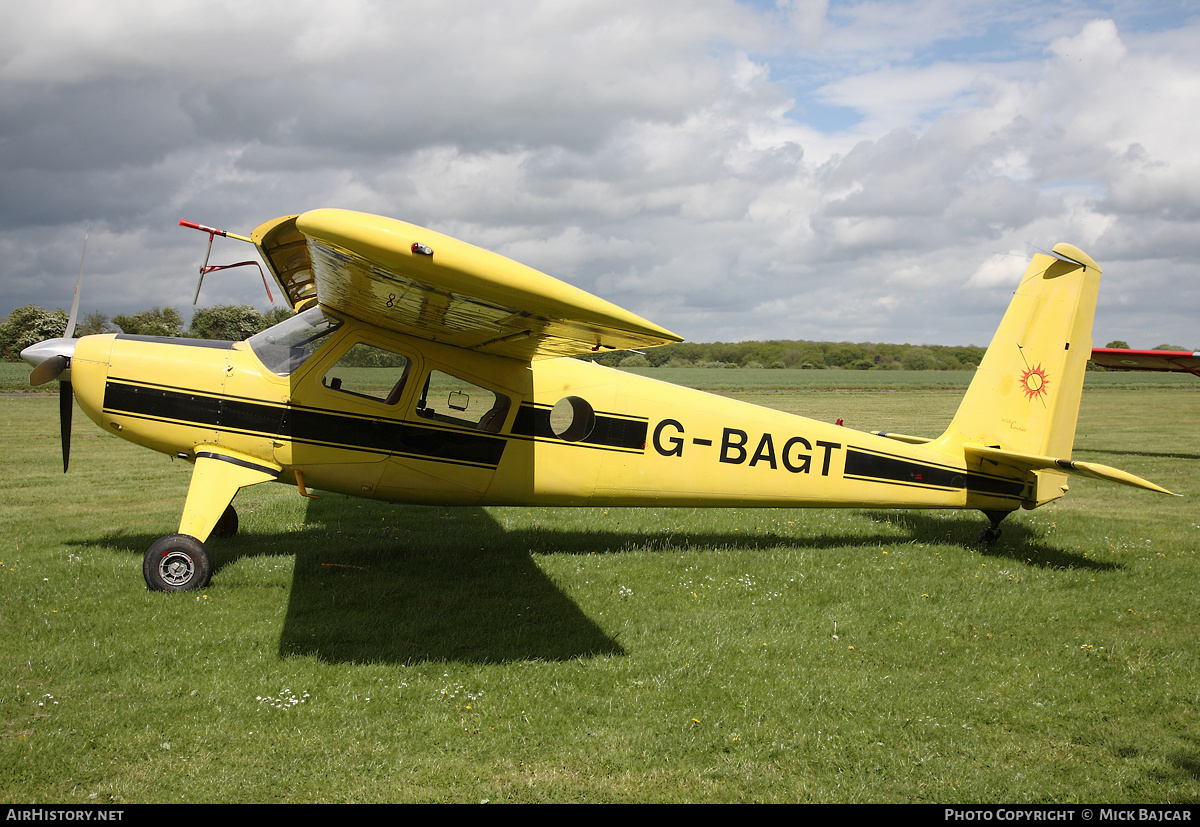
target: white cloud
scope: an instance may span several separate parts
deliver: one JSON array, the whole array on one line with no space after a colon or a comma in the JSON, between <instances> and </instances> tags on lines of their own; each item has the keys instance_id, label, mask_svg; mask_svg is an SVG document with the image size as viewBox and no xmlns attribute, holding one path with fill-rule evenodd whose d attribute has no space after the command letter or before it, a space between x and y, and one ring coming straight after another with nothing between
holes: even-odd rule
<instances>
[{"instance_id":1,"label":"white cloud","mask_svg":"<svg viewBox=\"0 0 1200 827\"><path fill-rule=\"evenodd\" d=\"M1014 251L994 254L984 261L966 281L966 287L987 289L1006 288L1015 290L1022 275L1026 270L1030 256L1029 251Z\"/></svg>"},{"instance_id":2,"label":"white cloud","mask_svg":"<svg viewBox=\"0 0 1200 827\"><path fill-rule=\"evenodd\" d=\"M0 46L0 249L5 253L0 313L29 301L60 305L70 294L84 224L93 223L85 298L111 314L189 301L205 238L176 228L181 217L245 232L264 219L319 206L358 208L428 225L556 274L697 340L767 337L985 342L1031 250L1065 240L1082 246L1106 268L1098 325L1112 324L1106 301L1157 335L1189 343L1200 304L1187 263L1200 245L1200 158L1193 146L1200 109L1200 28L1183 23L1127 31L1083 2L1054 6L942 1L765 4L668 2L544 3L468 0L428 4L290 2L188 5L138 2L7 4ZM805 101L853 109L858 121L837 130L802 120ZM228 276L205 299L263 304L253 279ZM245 257L232 242L218 242L215 257Z\"/></svg>"}]
</instances>

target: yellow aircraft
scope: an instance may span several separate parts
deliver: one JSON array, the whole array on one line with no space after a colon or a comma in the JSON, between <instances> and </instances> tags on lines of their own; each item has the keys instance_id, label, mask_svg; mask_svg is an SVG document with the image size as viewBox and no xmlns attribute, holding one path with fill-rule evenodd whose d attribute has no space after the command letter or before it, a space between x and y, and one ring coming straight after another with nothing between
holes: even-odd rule
<instances>
[{"instance_id":1,"label":"yellow aircraft","mask_svg":"<svg viewBox=\"0 0 1200 827\"><path fill-rule=\"evenodd\" d=\"M1155 484L1107 466L1070 460L1101 270L1087 255L1067 243L1035 255L952 423L938 439L864 433L637 376L568 357L604 349L630 349L681 341L680 337L619 307L506 258L412 224L349 211L324 209L267 221L241 240L252 241L298 315L240 343L109 334L51 340L25 350L33 384L61 379L65 471L72 391L87 414L102 430L195 464L178 532L155 541L146 553L142 571L151 590L203 588L213 572L205 540L237 530L232 500L244 487L271 482L398 502L474 505L550 505L954 508L982 510L991 522L979 539L994 542L1001 519L1018 508L1035 508L1065 494L1067 474L1085 475L1170 494Z\"/></svg>"}]
</instances>

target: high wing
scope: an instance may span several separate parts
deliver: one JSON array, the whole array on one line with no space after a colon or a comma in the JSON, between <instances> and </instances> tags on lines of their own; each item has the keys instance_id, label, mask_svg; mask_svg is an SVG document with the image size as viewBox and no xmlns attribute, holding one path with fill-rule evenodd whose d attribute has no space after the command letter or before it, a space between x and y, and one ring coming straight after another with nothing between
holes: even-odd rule
<instances>
[{"instance_id":1,"label":"high wing","mask_svg":"<svg viewBox=\"0 0 1200 827\"><path fill-rule=\"evenodd\" d=\"M574 355L604 349L629 349L683 341L679 336L613 304L521 264L434 231L386 218L345 210L322 209L280 218L257 227L251 236L294 309L317 300L323 306L375 326L474 351L528 360Z\"/></svg>"},{"instance_id":2,"label":"high wing","mask_svg":"<svg viewBox=\"0 0 1200 827\"><path fill-rule=\"evenodd\" d=\"M1200 352L1153 350L1140 350L1105 348L1095 348L1092 352L1091 361L1098 366L1113 370L1176 372L1186 372L1200 376Z\"/></svg>"}]
</instances>

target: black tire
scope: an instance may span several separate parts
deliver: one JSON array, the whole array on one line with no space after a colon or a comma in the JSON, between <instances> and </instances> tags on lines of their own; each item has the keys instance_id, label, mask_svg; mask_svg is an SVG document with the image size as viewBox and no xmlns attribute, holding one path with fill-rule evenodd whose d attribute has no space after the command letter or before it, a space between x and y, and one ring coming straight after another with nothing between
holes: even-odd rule
<instances>
[{"instance_id":1,"label":"black tire","mask_svg":"<svg viewBox=\"0 0 1200 827\"><path fill-rule=\"evenodd\" d=\"M183 591L203 588L208 585L212 574L212 559L203 543L189 535L175 534L160 538L146 552L143 563L143 572L148 588L153 591Z\"/></svg>"},{"instance_id":2,"label":"black tire","mask_svg":"<svg viewBox=\"0 0 1200 827\"><path fill-rule=\"evenodd\" d=\"M229 504L217 522L212 532L212 536L217 537L231 537L237 534L239 522L237 513L233 506Z\"/></svg>"},{"instance_id":3,"label":"black tire","mask_svg":"<svg viewBox=\"0 0 1200 827\"><path fill-rule=\"evenodd\" d=\"M979 534L977 539L980 544L987 546L995 545L1002 533L1000 528L994 526L983 529Z\"/></svg>"}]
</instances>

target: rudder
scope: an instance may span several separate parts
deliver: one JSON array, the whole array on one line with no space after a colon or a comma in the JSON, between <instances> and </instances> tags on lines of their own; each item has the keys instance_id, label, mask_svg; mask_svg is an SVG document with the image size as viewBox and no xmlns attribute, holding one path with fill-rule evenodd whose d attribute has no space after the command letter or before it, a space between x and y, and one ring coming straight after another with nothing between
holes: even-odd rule
<instances>
[{"instance_id":1,"label":"rudder","mask_svg":"<svg viewBox=\"0 0 1200 827\"><path fill-rule=\"evenodd\" d=\"M1053 247L1054 255L1036 254L1025 273L958 410L947 431L933 444L956 454L967 444L979 444L1024 453L1067 458L1071 455L1084 376L1092 347L1091 335L1101 270L1091 258L1072 245L1061 243Z\"/></svg>"}]
</instances>

